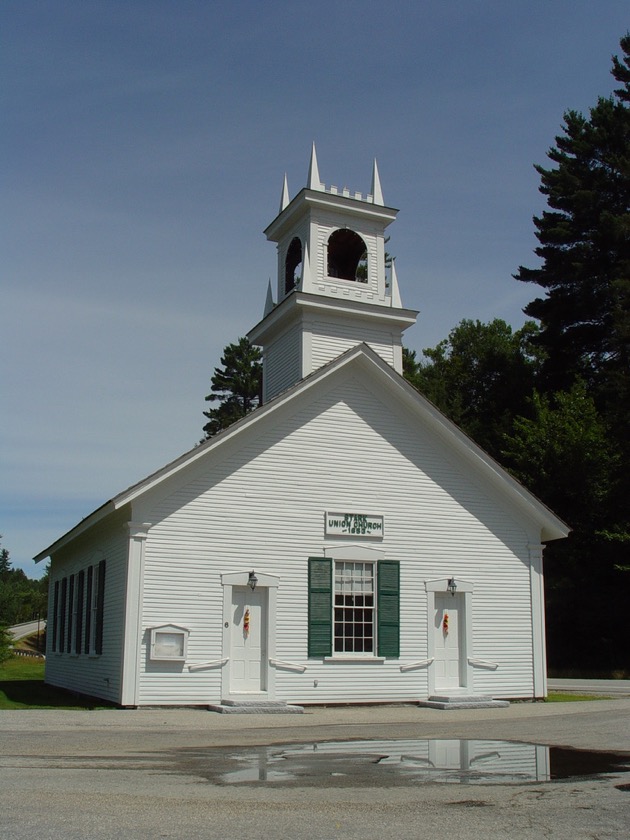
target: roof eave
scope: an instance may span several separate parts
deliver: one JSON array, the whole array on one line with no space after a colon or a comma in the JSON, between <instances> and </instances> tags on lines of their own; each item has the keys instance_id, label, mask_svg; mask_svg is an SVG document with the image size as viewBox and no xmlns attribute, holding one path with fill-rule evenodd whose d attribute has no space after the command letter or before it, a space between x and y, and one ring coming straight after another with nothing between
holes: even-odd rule
<instances>
[{"instance_id":1,"label":"roof eave","mask_svg":"<svg viewBox=\"0 0 630 840\"><path fill-rule=\"evenodd\" d=\"M56 552L114 512L117 508L114 498L106 502L86 517L44 550L33 557L34 562L38 562L52 556Z\"/></svg>"}]
</instances>

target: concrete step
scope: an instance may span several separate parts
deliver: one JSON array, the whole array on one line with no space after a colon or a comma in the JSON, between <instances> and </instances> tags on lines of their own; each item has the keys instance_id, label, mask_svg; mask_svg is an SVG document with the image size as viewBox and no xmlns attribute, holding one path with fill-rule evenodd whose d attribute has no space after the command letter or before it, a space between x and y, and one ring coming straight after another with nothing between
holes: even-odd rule
<instances>
[{"instance_id":1,"label":"concrete step","mask_svg":"<svg viewBox=\"0 0 630 840\"><path fill-rule=\"evenodd\" d=\"M498 700L494 700L490 695L467 695L459 693L460 694L449 694L431 695L428 699L419 702L420 707L433 708L443 710L488 708L504 708L510 705L508 701Z\"/></svg>"},{"instance_id":2,"label":"concrete step","mask_svg":"<svg viewBox=\"0 0 630 840\"><path fill-rule=\"evenodd\" d=\"M220 704L209 704L208 710L226 714L302 714L304 710L301 706L289 704L279 701L253 700L239 701L228 699L230 700L222 700Z\"/></svg>"}]
</instances>

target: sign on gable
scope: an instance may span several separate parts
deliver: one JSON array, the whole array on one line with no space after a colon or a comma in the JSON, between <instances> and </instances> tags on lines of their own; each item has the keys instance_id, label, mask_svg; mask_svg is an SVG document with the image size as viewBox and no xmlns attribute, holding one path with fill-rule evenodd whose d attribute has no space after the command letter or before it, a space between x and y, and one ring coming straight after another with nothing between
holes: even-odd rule
<instances>
[{"instance_id":1,"label":"sign on gable","mask_svg":"<svg viewBox=\"0 0 630 840\"><path fill-rule=\"evenodd\" d=\"M384 531L384 516L351 513L325 512L325 536L383 537Z\"/></svg>"}]
</instances>

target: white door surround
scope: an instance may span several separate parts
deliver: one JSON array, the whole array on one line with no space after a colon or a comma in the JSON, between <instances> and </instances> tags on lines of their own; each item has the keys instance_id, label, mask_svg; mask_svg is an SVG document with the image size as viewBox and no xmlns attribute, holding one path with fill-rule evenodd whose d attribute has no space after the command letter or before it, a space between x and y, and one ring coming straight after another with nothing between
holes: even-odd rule
<instances>
[{"instance_id":1,"label":"white door surround","mask_svg":"<svg viewBox=\"0 0 630 840\"><path fill-rule=\"evenodd\" d=\"M270 666L270 660L275 658L276 637L275 622L279 577L256 572L257 581L255 591L249 585L249 571L221 575L223 590L223 634L222 657L226 660L222 672L222 699L275 699L275 669Z\"/></svg>"},{"instance_id":2,"label":"white door surround","mask_svg":"<svg viewBox=\"0 0 630 840\"><path fill-rule=\"evenodd\" d=\"M456 590L453 596L448 589L449 577L425 582L425 589L427 594L428 634L428 657L431 661L428 673L428 695L442 694L473 693L473 668L470 662L472 655L472 604L473 584L455 577Z\"/></svg>"}]
</instances>

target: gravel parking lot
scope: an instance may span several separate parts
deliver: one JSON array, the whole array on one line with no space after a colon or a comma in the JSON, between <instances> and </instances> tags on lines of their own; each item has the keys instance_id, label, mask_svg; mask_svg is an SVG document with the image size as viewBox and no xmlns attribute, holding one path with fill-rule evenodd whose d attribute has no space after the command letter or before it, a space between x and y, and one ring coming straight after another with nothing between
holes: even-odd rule
<instances>
[{"instance_id":1,"label":"gravel parking lot","mask_svg":"<svg viewBox=\"0 0 630 840\"><path fill-rule=\"evenodd\" d=\"M235 784L226 784L220 770L244 754L262 757L258 766L266 765L270 746L349 741L418 741L429 739L474 739L515 741L630 754L630 698L562 704L514 704L506 709L435 711L410 706L314 708L300 716L220 715L201 710L159 709L128 711L0 711L0 835L13 840L40 838L216 838L307 838L313 840L336 838L419 838L445 834L461 838L591 838L625 840L630 836L630 772L564 780L506 784L470 784L455 780L424 783L385 768L382 776L367 759L332 765L320 755L320 778L292 775L237 773Z\"/></svg>"}]
</instances>

